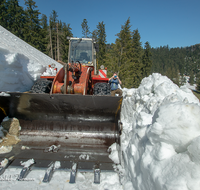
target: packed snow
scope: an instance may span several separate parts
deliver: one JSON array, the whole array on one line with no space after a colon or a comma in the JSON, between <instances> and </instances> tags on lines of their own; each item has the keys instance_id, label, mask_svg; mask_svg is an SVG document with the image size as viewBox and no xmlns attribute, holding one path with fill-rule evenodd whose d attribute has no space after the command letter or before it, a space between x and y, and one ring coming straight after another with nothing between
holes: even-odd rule
<instances>
[{"instance_id":1,"label":"packed snow","mask_svg":"<svg viewBox=\"0 0 200 190\"><path fill-rule=\"evenodd\" d=\"M197 190L200 186L200 107L199 101L188 88L187 86L178 87L168 77L155 73L145 78L144 77L138 89L123 89L123 100L121 114L121 120L123 127L121 138L121 147L114 143L110 148L110 158L116 163L113 165L115 172L101 172L100 184L93 184L94 177L94 173L83 173L78 171L75 185L69 183L70 176L70 172L60 169L56 170L50 183L42 183L46 171L42 169L34 169L30 172L25 181L18 181L16 180L22 168L13 168L11 165L0 178L2 189L71 189L76 190L80 189L85 190L93 189L126 190ZM32 48L29 52L29 45L24 45L21 40L13 36L0 26L1 39L0 40L0 70L1 74L4 78L0 82L0 91L25 91L29 89L34 80L43 73L49 64L49 60L54 63L51 59ZM80 158L87 159L87 155L81 155ZM27 54L31 51L31 57ZM121 156L119 153L120 149L122 152ZM59 162L56 167L60 167Z\"/></svg>"},{"instance_id":2,"label":"packed snow","mask_svg":"<svg viewBox=\"0 0 200 190\"><path fill-rule=\"evenodd\" d=\"M19 91L23 92L29 90L37 79L49 68L49 65L53 65L55 67L59 70L62 66L62 65L49 57L28 44L8 31L0 25L0 72L1 78L0 87L0 91ZM53 72L52 74L55 74L54 69Z\"/></svg>"}]
</instances>

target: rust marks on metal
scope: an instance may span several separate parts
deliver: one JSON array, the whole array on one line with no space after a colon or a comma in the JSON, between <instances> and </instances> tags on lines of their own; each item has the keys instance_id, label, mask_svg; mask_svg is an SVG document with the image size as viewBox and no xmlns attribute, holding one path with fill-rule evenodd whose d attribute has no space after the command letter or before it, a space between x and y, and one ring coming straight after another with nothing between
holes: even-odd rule
<instances>
[{"instance_id":1,"label":"rust marks on metal","mask_svg":"<svg viewBox=\"0 0 200 190\"><path fill-rule=\"evenodd\" d=\"M2 112L3 112L5 116L7 116L6 111L1 107L0 106L0 110L2 110Z\"/></svg>"},{"instance_id":2,"label":"rust marks on metal","mask_svg":"<svg viewBox=\"0 0 200 190\"><path fill-rule=\"evenodd\" d=\"M115 113L115 117L117 117L117 115L121 108L122 100L124 98L120 97L122 98L118 101L118 106L116 112Z\"/></svg>"}]
</instances>

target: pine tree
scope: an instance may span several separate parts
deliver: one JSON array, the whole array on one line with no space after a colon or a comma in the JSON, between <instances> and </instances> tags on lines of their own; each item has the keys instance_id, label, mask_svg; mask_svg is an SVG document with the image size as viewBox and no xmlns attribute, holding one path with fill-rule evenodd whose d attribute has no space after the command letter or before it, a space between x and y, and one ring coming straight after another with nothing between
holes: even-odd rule
<instances>
[{"instance_id":1,"label":"pine tree","mask_svg":"<svg viewBox=\"0 0 200 190\"><path fill-rule=\"evenodd\" d=\"M200 92L200 77L197 81L197 91Z\"/></svg>"},{"instance_id":2,"label":"pine tree","mask_svg":"<svg viewBox=\"0 0 200 190\"><path fill-rule=\"evenodd\" d=\"M8 24L7 19L7 7L6 0L0 0L0 25L6 28L7 28L7 22Z\"/></svg>"},{"instance_id":3,"label":"pine tree","mask_svg":"<svg viewBox=\"0 0 200 190\"><path fill-rule=\"evenodd\" d=\"M81 25L82 27L82 31L83 37L88 38L90 33L88 25L87 19L83 19L83 21Z\"/></svg>"},{"instance_id":4,"label":"pine tree","mask_svg":"<svg viewBox=\"0 0 200 190\"><path fill-rule=\"evenodd\" d=\"M53 59L57 60L57 24L58 20L57 19L58 15L56 11L54 10L53 10L50 16L49 25L49 33L50 33L49 37L50 41L50 45L48 46L50 50L49 53L50 51L50 55Z\"/></svg>"},{"instance_id":5,"label":"pine tree","mask_svg":"<svg viewBox=\"0 0 200 190\"><path fill-rule=\"evenodd\" d=\"M41 20L40 23L41 29L41 33L42 37L41 35L42 42L44 49L41 50L43 53L48 54L47 50L48 42L48 20L46 15L42 14Z\"/></svg>"},{"instance_id":6,"label":"pine tree","mask_svg":"<svg viewBox=\"0 0 200 190\"><path fill-rule=\"evenodd\" d=\"M190 77L189 81L190 85L193 85L194 83L194 75L192 70L190 73Z\"/></svg>"},{"instance_id":7,"label":"pine tree","mask_svg":"<svg viewBox=\"0 0 200 190\"><path fill-rule=\"evenodd\" d=\"M104 65L105 64L106 50L106 39L105 24L102 22L104 21L100 22L99 22L97 26L97 42L99 46L99 52L97 53L97 57L99 65L100 67L100 65Z\"/></svg>"},{"instance_id":8,"label":"pine tree","mask_svg":"<svg viewBox=\"0 0 200 190\"><path fill-rule=\"evenodd\" d=\"M42 42L42 34L41 36L42 31L40 26L40 22L39 17L40 13L39 10L36 10L37 7L35 2L32 0L25 0L25 4L27 7L25 10L27 21L28 21L25 26L26 32L24 35L24 37L25 41L39 50L41 50L41 51L45 49L45 45Z\"/></svg>"},{"instance_id":9,"label":"pine tree","mask_svg":"<svg viewBox=\"0 0 200 190\"><path fill-rule=\"evenodd\" d=\"M13 33L14 34L22 39L24 39L24 27L26 22L27 22L24 10L23 9L21 6L19 6L18 0L8 0L7 3L7 12L5 16L6 20L6 29Z\"/></svg>"},{"instance_id":10,"label":"pine tree","mask_svg":"<svg viewBox=\"0 0 200 190\"><path fill-rule=\"evenodd\" d=\"M142 57L143 51L140 40L141 37L140 36L138 29L137 29L133 31L132 43L132 47L133 49L131 53L131 64L129 64L129 77L127 83L128 81L128 87L132 87L137 88L139 85L143 77L142 74L143 66L144 68L142 61Z\"/></svg>"},{"instance_id":11,"label":"pine tree","mask_svg":"<svg viewBox=\"0 0 200 190\"><path fill-rule=\"evenodd\" d=\"M149 42L147 41L145 44L144 55L143 53L142 60L143 65L142 74L143 78L146 77L148 77L150 75L151 71L152 63L151 59L150 59L152 54L151 53L150 49L151 49Z\"/></svg>"},{"instance_id":12,"label":"pine tree","mask_svg":"<svg viewBox=\"0 0 200 190\"><path fill-rule=\"evenodd\" d=\"M98 33L96 28L91 34L93 35L91 36L96 42L97 40Z\"/></svg>"},{"instance_id":13,"label":"pine tree","mask_svg":"<svg viewBox=\"0 0 200 190\"><path fill-rule=\"evenodd\" d=\"M116 44L112 44L114 43L110 44L107 44L106 47L105 64L105 68L106 66L108 70L107 71L107 76L110 78L113 74L115 72L119 73L119 69L120 69L118 66L118 57L116 55L118 54L118 50L116 46ZM122 80L121 77L120 79Z\"/></svg>"},{"instance_id":14,"label":"pine tree","mask_svg":"<svg viewBox=\"0 0 200 190\"><path fill-rule=\"evenodd\" d=\"M128 85L128 81L131 80L129 73L130 72L129 67L131 63L131 54L133 49L132 48L132 33L130 29L131 27L130 22L130 18L128 18L124 25L122 25L120 33L117 34L116 44L115 49L117 60L117 71L120 78L122 82L122 86L130 87L129 86L131 85Z\"/></svg>"},{"instance_id":15,"label":"pine tree","mask_svg":"<svg viewBox=\"0 0 200 190\"><path fill-rule=\"evenodd\" d=\"M70 24L63 23L62 26L62 30L61 41L60 39L61 43L61 61L65 62L66 63L68 62L68 58L69 44L69 39L68 41L67 37L72 37L73 35L71 30L73 29L70 26Z\"/></svg>"}]
</instances>

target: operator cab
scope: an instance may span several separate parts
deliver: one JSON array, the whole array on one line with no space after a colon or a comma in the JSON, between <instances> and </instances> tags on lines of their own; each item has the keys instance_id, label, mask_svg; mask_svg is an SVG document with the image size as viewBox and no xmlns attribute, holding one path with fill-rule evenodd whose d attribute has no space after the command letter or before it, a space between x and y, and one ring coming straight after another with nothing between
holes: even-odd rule
<instances>
[{"instance_id":1,"label":"operator cab","mask_svg":"<svg viewBox=\"0 0 200 190\"><path fill-rule=\"evenodd\" d=\"M69 51L69 63L77 62L78 61L82 64L90 66L94 66L94 65L96 62L96 51L95 51L93 39L89 38L70 38L69 45L70 50Z\"/></svg>"}]
</instances>

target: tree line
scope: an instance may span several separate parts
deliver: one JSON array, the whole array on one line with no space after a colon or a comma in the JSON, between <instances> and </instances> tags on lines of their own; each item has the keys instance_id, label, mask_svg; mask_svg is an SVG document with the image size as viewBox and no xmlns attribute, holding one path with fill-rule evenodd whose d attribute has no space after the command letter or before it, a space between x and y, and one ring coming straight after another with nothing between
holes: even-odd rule
<instances>
[{"instance_id":1,"label":"tree line","mask_svg":"<svg viewBox=\"0 0 200 190\"><path fill-rule=\"evenodd\" d=\"M199 45L183 48L170 48L167 46L156 48L152 48L147 40L143 48L142 46L140 34L138 29L131 31L131 23L129 17L122 26L120 32L116 34L117 37L115 43L107 44L106 37L105 24L103 21L98 23L95 29L91 32L86 18L81 22L82 32L82 37L89 37L94 38L99 45L99 50L97 54L98 69L103 64L108 70L108 77L112 76L113 72L117 72L122 82L122 87L133 88L138 87L142 79L150 74L157 72L167 76L175 83L179 85L183 84L185 81L184 75L190 76L190 84L197 82L200 79L199 74L199 65L200 47ZM48 18L45 14L41 14L37 8L36 3L32 0L25 0L25 8L19 6L18 0L0 0L0 25L4 27L11 32L34 47L56 60L67 62L68 60L68 52L69 46L67 36L72 37L73 35L71 26L58 19L58 13L53 9Z\"/></svg>"},{"instance_id":2,"label":"tree line","mask_svg":"<svg viewBox=\"0 0 200 190\"><path fill-rule=\"evenodd\" d=\"M191 85L198 82L200 79L200 44L198 44L188 47L174 48L170 48L167 46L165 46L157 48L151 48L152 57L151 58L153 65L152 63L151 73L159 72L163 75L165 75L178 85L183 85L186 81L186 76L190 77L189 81Z\"/></svg>"},{"instance_id":3,"label":"tree line","mask_svg":"<svg viewBox=\"0 0 200 190\"><path fill-rule=\"evenodd\" d=\"M60 60L66 62L68 58L68 43L67 36L73 36L72 31L70 25L58 20L58 16L57 11L53 10L48 19L46 15L40 13L37 8L36 3L32 0L25 0L25 9L19 5L19 0L0 0L0 25L2 26L20 38L39 50L48 55L52 58L56 60ZM40 17L41 14L41 18Z\"/></svg>"}]
</instances>

